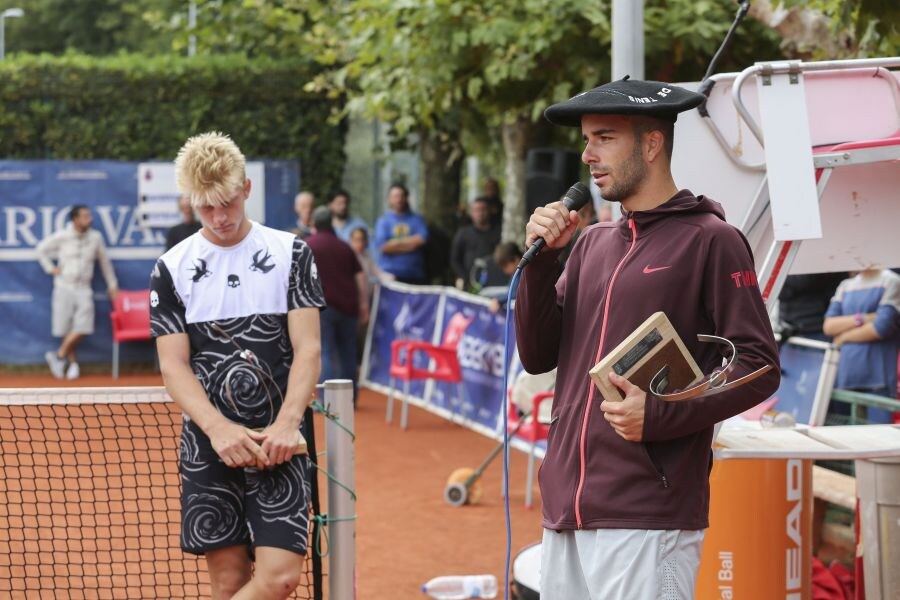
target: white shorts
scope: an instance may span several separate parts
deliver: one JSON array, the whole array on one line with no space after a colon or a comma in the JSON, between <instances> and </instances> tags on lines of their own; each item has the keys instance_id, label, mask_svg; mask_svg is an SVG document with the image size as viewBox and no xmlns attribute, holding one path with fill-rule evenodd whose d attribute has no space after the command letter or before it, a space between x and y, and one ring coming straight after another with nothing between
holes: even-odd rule
<instances>
[{"instance_id":1,"label":"white shorts","mask_svg":"<svg viewBox=\"0 0 900 600\"><path fill-rule=\"evenodd\" d=\"M540 600L693 600L705 530L656 530L600 529L557 532L545 529L543 534L540 587Z\"/></svg>"},{"instance_id":2,"label":"white shorts","mask_svg":"<svg viewBox=\"0 0 900 600\"><path fill-rule=\"evenodd\" d=\"M55 285L53 289L52 300L52 336L57 337L64 337L70 333L75 333L87 335L94 333L94 323L95 315L93 297L93 290L89 287L77 288Z\"/></svg>"}]
</instances>

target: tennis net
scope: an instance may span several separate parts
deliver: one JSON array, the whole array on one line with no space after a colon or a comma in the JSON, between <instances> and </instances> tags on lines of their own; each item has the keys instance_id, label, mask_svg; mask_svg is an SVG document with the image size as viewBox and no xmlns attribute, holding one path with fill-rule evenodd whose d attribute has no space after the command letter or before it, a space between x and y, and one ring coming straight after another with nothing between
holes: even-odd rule
<instances>
[{"instance_id":1,"label":"tennis net","mask_svg":"<svg viewBox=\"0 0 900 600\"><path fill-rule=\"evenodd\" d=\"M180 550L180 481L177 462L182 413L161 388L56 388L52 389L0 389L0 597L18 599L46 598L51 599L199 598L211 595L204 560ZM310 539L306 573L293 598L314 600L322 597L322 565ZM312 477L313 513L318 513L318 477ZM314 433L309 430L303 432L310 445L310 456L315 458ZM312 428L311 410L304 421Z\"/></svg>"}]
</instances>

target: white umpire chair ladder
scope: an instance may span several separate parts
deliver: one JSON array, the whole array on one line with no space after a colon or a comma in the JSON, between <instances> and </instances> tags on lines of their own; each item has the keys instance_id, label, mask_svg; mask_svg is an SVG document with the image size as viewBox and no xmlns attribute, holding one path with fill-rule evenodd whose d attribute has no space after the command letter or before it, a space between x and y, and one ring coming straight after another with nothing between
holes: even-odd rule
<instances>
[{"instance_id":1,"label":"white umpire chair ladder","mask_svg":"<svg viewBox=\"0 0 900 600\"><path fill-rule=\"evenodd\" d=\"M766 175L747 211L741 225L742 231L749 237L769 224L762 217L771 212L773 236L758 274L760 290L770 313L774 310L778 296L803 240L821 238L821 216L819 204L834 169L847 166L900 160L900 128L893 136L871 140L850 140L813 151L810 141L803 74L814 72L842 75L865 74L884 78L890 85L897 117L900 123L900 83L887 69L900 67L900 57L816 62L787 61L759 63L742 71L732 82L732 98L738 114L765 151L765 164L744 164L736 156L711 118L704 119L730 157L744 168L766 170ZM744 84L755 76L760 100L761 124L757 122L743 100ZM860 108L865 111L865 103L861 98ZM714 80L723 80L726 76L714 76Z\"/></svg>"},{"instance_id":2,"label":"white umpire chair ladder","mask_svg":"<svg viewBox=\"0 0 900 600\"><path fill-rule=\"evenodd\" d=\"M765 173L739 227L751 241L760 240L755 249L766 256L757 271L760 292L770 314L775 311L779 294L804 241L822 237L821 201L833 172L836 168L900 160L900 84L888 69L900 67L900 57L817 62L785 61L755 64L736 76L725 74L713 76L713 81L725 83L732 78L731 98L738 115L763 148L765 161L757 164L746 162L731 146L712 118L704 114L703 119L728 157L742 169L760 171ZM890 136L874 139L851 140L812 148L804 75L814 72L821 76L848 78L857 77L876 77L888 82L898 129ZM837 366L838 350L828 346L811 413L811 425L823 425ZM755 77L759 101L759 124L743 99L745 83ZM865 97L860 97L860 110L866 110ZM817 342L793 339L800 345Z\"/></svg>"}]
</instances>

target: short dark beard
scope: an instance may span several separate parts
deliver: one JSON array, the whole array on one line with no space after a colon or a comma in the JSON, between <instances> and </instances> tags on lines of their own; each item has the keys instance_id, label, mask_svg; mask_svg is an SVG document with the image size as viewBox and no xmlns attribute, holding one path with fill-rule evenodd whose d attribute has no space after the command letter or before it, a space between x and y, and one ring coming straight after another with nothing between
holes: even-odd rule
<instances>
[{"instance_id":1,"label":"short dark beard","mask_svg":"<svg viewBox=\"0 0 900 600\"><path fill-rule=\"evenodd\" d=\"M614 202L622 202L635 194L646 176L647 167L643 160L641 143L635 140L632 154L623 163L610 173L615 175L617 179L611 186L601 190L603 199Z\"/></svg>"}]
</instances>

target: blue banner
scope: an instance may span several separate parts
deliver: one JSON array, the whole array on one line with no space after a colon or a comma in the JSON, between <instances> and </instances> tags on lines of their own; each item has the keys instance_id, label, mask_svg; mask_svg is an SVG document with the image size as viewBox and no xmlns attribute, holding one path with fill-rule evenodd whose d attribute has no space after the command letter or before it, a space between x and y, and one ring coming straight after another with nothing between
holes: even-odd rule
<instances>
[{"instance_id":1,"label":"blue banner","mask_svg":"<svg viewBox=\"0 0 900 600\"><path fill-rule=\"evenodd\" d=\"M148 287L149 274L155 261L164 250L165 230L144 228L136 216L138 202L137 163L117 161L0 161L0 325L4 334L0 338L0 364L33 364L43 362L43 352L57 348L59 341L50 335L52 278L45 274L36 259L35 247L43 238L66 226L69 209L76 204L84 204L91 209L94 219L93 227L103 234L121 289L144 289ZM293 161L267 161L265 165L266 225L288 230L296 224L292 209L293 196L299 187L297 162ZM95 332L78 347L79 360L86 362L108 361L111 357L110 301L106 295L106 286L97 267L92 285L95 293ZM148 342L122 345L122 360L152 360L152 345Z\"/></svg>"},{"instance_id":2,"label":"blue banner","mask_svg":"<svg viewBox=\"0 0 900 600\"><path fill-rule=\"evenodd\" d=\"M496 432L505 404L505 385L503 376L505 313L491 313L486 299L463 293L451 288L410 286L390 283L379 287L377 304L374 308L367 349L360 378L362 384L385 393L390 385L391 341L404 338L440 343L451 319L459 313L470 320L456 348L463 378L461 387L453 383L414 381L409 388L414 403L433 411L460 420L484 432ZM515 337L510 331L511 361L515 361ZM416 367L427 367L427 361L415 362ZM403 382L395 381L394 385L402 391Z\"/></svg>"},{"instance_id":3,"label":"blue banner","mask_svg":"<svg viewBox=\"0 0 900 600\"><path fill-rule=\"evenodd\" d=\"M368 358L368 380L386 387L390 385L391 342L396 339L408 339L435 343L435 329L440 324L437 320L441 295L440 288L401 286L394 288L383 286L380 290L376 310L373 316L372 336ZM414 396L423 398L426 381L412 381L408 390ZM427 363L420 355L419 362L413 363L418 367L427 367Z\"/></svg>"},{"instance_id":4,"label":"blue banner","mask_svg":"<svg viewBox=\"0 0 900 600\"><path fill-rule=\"evenodd\" d=\"M781 366L781 382L779 388L772 398L776 400L774 409L792 414L797 423L806 424L810 423L816 393L825 355L825 349L800 346L788 342L782 345L780 354Z\"/></svg>"},{"instance_id":5,"label":"blue banner","mask_svg":"<svg viewBox=\"0 0 900 600\"><path fill-rule=\"evenodd\" d=\"M440 406L489 428L495 427L506 398L504 379L504 345L505 313L493 313L488 310L482 299L472 296L448 291L444 308L445 324L457 313L462 313L471 320L460 341L457 352L463 374L462 399L456 399L457 387L444 382L438 382L431 397L431 403ZM515 338L511 330L511 352L515 354Z\"/></svg>"}]
</instances>

